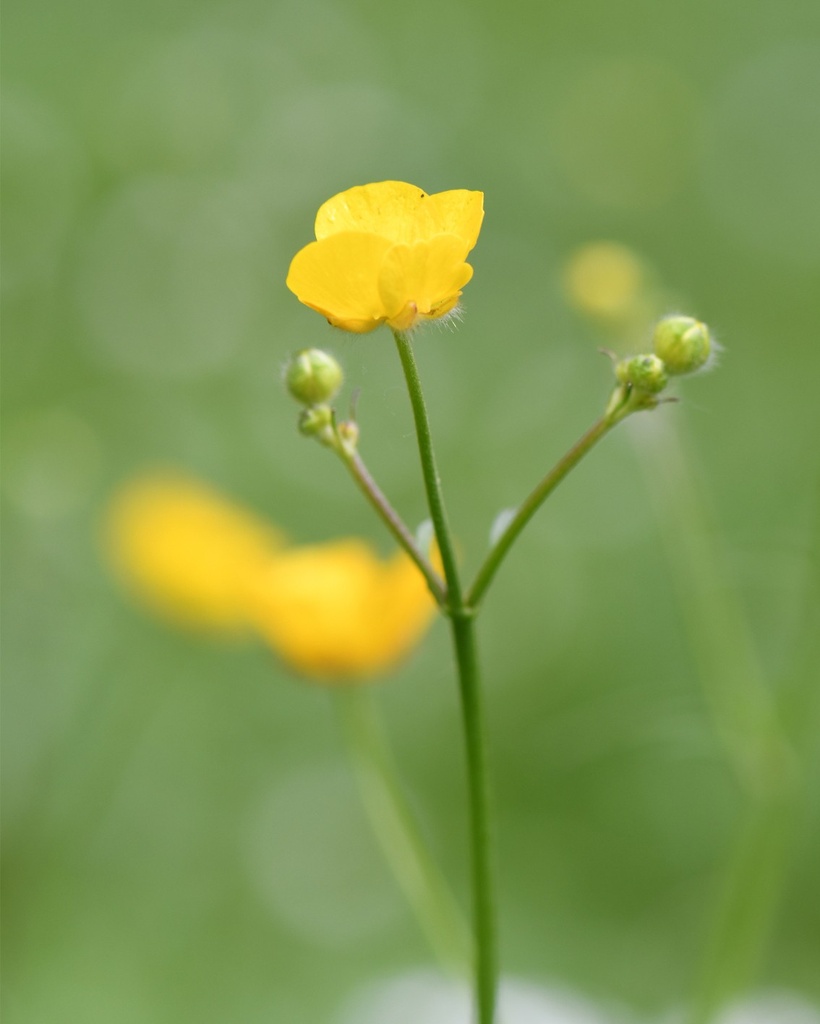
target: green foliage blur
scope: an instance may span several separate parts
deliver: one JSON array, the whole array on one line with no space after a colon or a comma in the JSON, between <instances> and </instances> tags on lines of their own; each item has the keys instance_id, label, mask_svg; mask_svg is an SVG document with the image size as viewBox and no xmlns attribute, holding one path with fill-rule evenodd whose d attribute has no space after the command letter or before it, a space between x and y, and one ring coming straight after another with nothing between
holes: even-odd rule
<instances>
[{"instance_id":1,"label":"green foliage blur","mask_svg":"<svg viewBox=\"0 0 820 1024\"><path fill-rule=\"evenodd\" d=\"M283 278L322 201L350 185L397 177L427 189L483 189L487 213L458 327L427 329L416 341L450 513L468 568L477 566L495 515L521 497L604 408L613 377L597 346L617 344L570 307L561 280L576 247L605 238L632 247L670 291L670 306L708 321L725 348L719 369L678 387L681 399L618 430L569 479L525 533L488 598L481 631L494 777L504 970L657 1020L690 997L743 801L708 715L686 603L699 598L680 586L641 438L660 417L682 437L711 510L714 543L748 622L759 662L796 745L804 781L782 900L760 968L759 984L820 1000L820 855L816 622L820 277L820 51L815 0L642 3L426 0L403 6L365 0L6 2L3 64L4 602L4 999L7 1024L273 1024L329 1022L360 987L433 960L370 834L351 776L331 694L293 679L261 645L187 635L152 617L118 589L100 556L100 523L111 492L144 468L173 467L197 476L278 524L298 543L360 534L391 550L379 524L328 452L300 437L279 375L289 352L313 345L332 349L360 394L361 449L385 491L414 526L425 514L408 404L389 332L348 338L287 293ZM446 632L439 623L417 654L377 693L413 804L458 894L467 902L464 781L457 698Z\"/></svg>"}]
</instances>

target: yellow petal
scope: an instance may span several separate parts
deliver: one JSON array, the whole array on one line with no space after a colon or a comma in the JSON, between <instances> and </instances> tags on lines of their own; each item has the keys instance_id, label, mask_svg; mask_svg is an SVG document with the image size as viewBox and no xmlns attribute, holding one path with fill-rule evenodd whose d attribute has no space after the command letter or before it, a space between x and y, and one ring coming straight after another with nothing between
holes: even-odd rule
<instances>
[{"instance_id":1,"label":"yellow petal","mask_svg":"<svg viewBox=\"0 0 820 1024\"><path fill-rule=\"evenodd\" d=\"M247 512L237 508L201 484L169 475L137 479L123 488L110 505L105 525L107 555L125 583L160 612L187 625L233 630L245 625L247 590L281 545L282 536Z\"/></svg>"},{"instance_id":2,"label":"yellow petal","mask_svg":"<svg viewBox=\"0 0 820 1024\"><path fill-rule=\"evenodd\" d=\"M404 182L386 181L352 188L336 195L322 205L316 215L315 232L317 240L342 232L359 232L380 235L396 243L413 241L417 236L418 210L423 201L428 198L425 192L417 187Z\"/></svg>"},{"instance_id":3,"label":"yellow petal","mask_svg":"<svg viewBox=\"0 0 820 1024\"><path fill-rule=\"evenodd\" d=\"M430 239L441 234L452 234L462 238L465 244L464 257L476 244L483 218L483 193L469 190L451 190L428 196L422 189L404 182L386 181L352 188L328 200L318 211L315 227L317 240L347 230L381 235L400 245Z\"/></svg>"},{"instance_id":4,"label":"yellow petal","mask_svg":"<svg viewBox=\"0 0 820 1024\"><path fill-rule=\"evenodd\" d=\"M461 288L472 278L472 268L464 262L464 242L460 237L453 235L440 235L427 242L418 242L408 246L395 246L389 250L384 259L379 280L379 288L388 323L397 330L406 330L418 320L438 317L451 310L459 298Z\"/></svg>"},{"instance_id":5,"label":"yellow petal","mask_svg":"<svg viewBox=\"0 0 820 1024\"><path fill-rule=\"evenodd\" d=\"M384 320L386 315L378 287L379 276L384 258L390 247L390 242L376 235L342 232L310 244L298 252L291 263L286 283L289 289L306 305L321 313L336 326L360 333L371 330Z\"/></svg>"},{"instance_id":6,"label":"yellow petal","mask_svg":"<svg viewBox=\"0 0 820 1024\"><path fill-rule=\"evenodd\" d=\"M392 666L409 652L431 620L435 607L422 576L403 552L389 562L380 561L368 545L355 539L291 549L274 558L255 589L251 613L258 629L280 655L303 675L323 681L340 681L370 677Z\"/></svg>"},{"instance_id":7,"label":"yellow petal","mask_svg":"<svg viewBox=\"0 0 820 1024\"><path fill-rule=\"evenodd\" d=\"M464 256L476 245L484 214L482 192L465 190L451 190L431 195L423 205L429 220L429 237L441 234L450 234L459 236L465 244Z\"/></svg>"}]
</instances>

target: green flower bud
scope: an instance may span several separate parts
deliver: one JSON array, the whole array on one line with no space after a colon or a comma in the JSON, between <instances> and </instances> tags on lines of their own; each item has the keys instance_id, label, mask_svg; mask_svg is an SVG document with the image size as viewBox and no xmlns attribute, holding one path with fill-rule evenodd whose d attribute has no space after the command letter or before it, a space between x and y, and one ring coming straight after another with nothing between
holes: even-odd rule
<instances>
[{"instance_id":1,"label":"green flower bud","mask_svg":"<svg viewBox=\"0 0 820 1024\"><path fill-rule=\"evenodd\" d=\"M663 362L669 374L674 375L691 373L701 368L708 360L711 349L711 340L707 326L691 317L677 315L664 318L656 326L653 339L654 351Z\"/></svg>"},{"instance_id":2,"label":"green flower bud","mask_svg":"<svg viewBox=\"0 0 820 1024\"><path fill-rule=\"evenodd\" d=\"M662 391L668 384L668 377L664 362L656 355L647 354L628 358L618 363L615 369L616 377L621 384L628 385L639 391L650 394L656 394Z\"/></svg>"},{"instance_id":3,"label":"green flower bud","mask_svg":"<svg viewBox=\"0 0 820 1024\"><path fill-rule=\"evenodd\" d=\"M336 360L326 352L318 349L305 349L295 354L285 370L285 383L290 393L298 402L310 406L329 401L335 396L342 384L343 376L341 368Z\"/></svg>"},{"instance_id":4,"label":"green flower bud","mask_svg":"<svg viewBox=\"0 0 820 1024\"><path fill-rule=\"evenodd\" d=\"M316 405L303 410L299 418L298 425L300 432L306 436L315 437L324 444L330 444L334 443L333 414L332 409L327 405Z\"/></svg>"}]
</instances>

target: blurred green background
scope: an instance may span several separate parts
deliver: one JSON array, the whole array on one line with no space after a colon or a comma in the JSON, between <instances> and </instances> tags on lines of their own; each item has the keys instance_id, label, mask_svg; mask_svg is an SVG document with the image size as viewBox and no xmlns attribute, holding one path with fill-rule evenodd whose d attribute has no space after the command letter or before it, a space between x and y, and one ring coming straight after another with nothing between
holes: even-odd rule
<instances>
[{"instance_id":1,"label":"blurred green background","mask_svg":"<svg viewBox=\"0 0 820 1024\"><path fill-rule=\"evenodd\" d=\"M425 516L408 407L389 333L347 338L286 292L284 275L322 200L352 185L396 177L427 189L482 188L488 210L457 330L428 329L416 343L452 518L469 567L477 565L495 514L519 498L603 408L612 375L596 346L614 342L571 309L562 289L562 270L578 245L609 238L634 248L689 312L710 322L726 349L719 371L682 386L683 403L655 412L684 436L711 501L721 549L749 621L767 682L803 727L798 746L806 778L785 887L759 983L820 1000L820 925L816 665L807 649L817 551L820 220L820 17L815 0L645 3L346 2L10 0L5 4L3 186L5 626L4 803L5 1019L11 1024L331 1021L357 988L433 960L383 863L359 805L329 694L295 681L260 644L225 644L172 630L121 595L101 561L97 530L109 494L134 472L160 464L188 471L270 518L300 542L359 534L390 550L378 523L328 453L296 435L296 409L280 388L280 368L290 350L312 344L333 347L361 394L362 453L411 524ZM657 1019L688 997L742 802L707 714L674 570L650 496L640 435L653 425L637 421L605 441L532 524L489 596L482 627L497 816L505 971ZM462 753L447 634L439 623L418 653L378 693L414 805L459 894L467 895Z\"/></svg>"}]
</instances>

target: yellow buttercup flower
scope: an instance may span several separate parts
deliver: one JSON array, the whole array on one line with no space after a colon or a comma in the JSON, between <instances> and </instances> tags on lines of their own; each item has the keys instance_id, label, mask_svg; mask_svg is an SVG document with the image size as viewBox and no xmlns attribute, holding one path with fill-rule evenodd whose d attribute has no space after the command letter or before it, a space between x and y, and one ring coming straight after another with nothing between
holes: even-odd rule
<instances>
[{"instance_id":1,"label":"yellow buttercup flower","mask_svg":"<svg viewBox=\"0 0 820 1024\"><path fill-rule=\"evenodd\" d=\"M385 562L363 541L351 539L304 547L285 547L281 533L199 483L167 475L136 480L124 487L111 504L106 523L106 541L109 558L124 581L158 611L179 622L226 632L244 628L257 632L295 670L308 678L328 682L368 678L385 671L407 655L420 639L435 613L435 603L419 570L402 551Z\"/></svg>"},{"instance_id":2,"label":"yellow buttercup flower","mask_svg":"<svg viewBox=\"0 0 820 1024\"><path fill-rule=\"evenodd\" d=\"M169 474L138 478L124 487L110 504L105 526L105 542L110 561L123 580L158 611L184 624L220 630L234 630L247 626L247 591L282 543L281 534L199 483Z\"/></svg>"},{"instance_id":3,"label":"yellow buttercup flower","mask_svg":"<svg viewBox=\"0 0 820 1024\"><path fill-rule=\"evenodd\" d=\"M438 318L452 311L472 274L472 267L464 261L476 243L483 218L483 192L456 190L429 195L417 187L403 182L388 181L350 188L321 205L315 221L316 240L301 250L292 260L286 283L302 303L324 315L332 325L357 333L366 333L385 323L394 330L405 331L426 320Z\"/></svg>"},{"instance_id":4,"label":"yellow buttercup flower","mask_svg":"<svg viewBox=\"0 0 820 1024\"><path fill-rule=\"evenodd\" d=\"M309 677L322 680L365 678L377 675L408 654L424 633L435 613L435 604L418 569L402 551L386 562L377 558L369 545L359 540L347 539L336 542L291 549L273 559L254 591L253 608L254 624L285 660Z\"/></svg>"}]
</instances>

